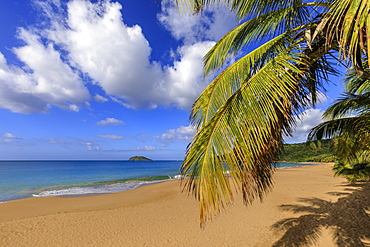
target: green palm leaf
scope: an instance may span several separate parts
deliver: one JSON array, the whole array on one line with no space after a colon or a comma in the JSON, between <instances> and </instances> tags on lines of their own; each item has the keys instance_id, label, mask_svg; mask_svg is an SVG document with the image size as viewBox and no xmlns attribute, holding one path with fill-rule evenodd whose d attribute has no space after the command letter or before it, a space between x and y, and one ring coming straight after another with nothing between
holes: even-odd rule
<instances>
[{"instance_id":1,"label":"green palm leaf","mask_svg":"<svg viewBox=\"0 0 370 247\"><path fill-rule=\"evenodd\" d=\"M346 177L349 181L353 183L359 180L369 180L370 176L370 165L368 161L370 157L370 153L368 152L367 151L366 156L367 157L359 158L359 160L366 160L366 162L364 163L357 163L353 165L346 164L340 163L334 165L333 170L335 170L335 176L342 176Z\"/></svg>"},{"instance_id":2,"label":"green palm leaf","mask_svg":"<svg viewBox=\"0 0 370 247\"><path fill-rule=\"evenodd\" d=\"M330 20L328 23L328 44L334 41L338 41L341 54L344 58L348 58L352 63L355 69L367 77L369 77L369 73L363 70L362 65L363 55L367 56L370 51L370 19L369 15L370 3L369 1L351 0L336 0L327 15Z\"/></svg>"},{"instance_id":3,"label":"green palm leaf","mask_svg":"<svg viewBox=\"0 0 370 247\"><path fill-rule=\"evenodd\" d=\"M220 40L211 49L204 57L204 63L205 75L217 69L221 66L231 57L236 55L236 54L241 48L246 49L247 45L251 45L251 43L257 42L266 37L266 36L273 37L277 34L278 35L285 32L286 22L285 19L293 12L299 12L302 17L296 20L295 27L293 30L287 30L286 32L292 34L296 34L299 30L304 28L302 19L307 20L309 16L305 13L306 9L302 6L290 6L290 7L270 12L247 21L241 24L229 32Z\"/></svg>"},{"instance_id":4,"label":"green palm leaf","mask_svg":"<svg viewBox=\"0 0 370 247\"><path fill-rule=\"evenodd\" d=\"M241 55L239 59L219 74L194 103L191 115L192 122L197 128L197 133L187 149L187 154L181 169L182 174L187 175L185 186L189 192L193 192L200 202L201 225L208 218L217 213L227 204L232 202L234 189L241 190L246 204L260 197L272 186L272 165L283 141L282 135L290 133L290 128L295 125L294 114L299 113L302 108L314 105L319 91L326 92L323 82L328 80L328 75L337 73L330 60L338 52L352 63L356 74L348 77L352 82L346 95L330 108L326 115L330 120L317 126L308 136L312 140L335 137L347 138L352 137L359 147L348 156L354 157L364 151L370 131L370 117L367 105L370 94L368 89L369 63L367 58L370 53L370 19L369 15L370 1L352 0L329 0L310 2L299 0L278 1L273 0L176 0L177 3L190 8L195 12L200 12L212 5L226 6L236 13L241 23L221 39L204 57L205 75L224 66L232 56ZM258 48L245 55L239 53L249 51L249 46L257 44ZM355 117L339 118L353 112L359 114Z\"/></svg>"},{"instance_id":5,"label":"green palm leaf","mask_svg":"<svg viewBox=\"0 0 370 247\"><path fill-rule=\"evenodd\" d=\"M370 92L370 79L369 79L358 74L354 68L350 68L352 69L349 69L346 76L344 80L346 87L346 91L350 93L358 94L362 94ZM362 67L366 70L368 70L369 66L368 65L368 59L364 59L363 63Z\"/></svg>"},{"instance_id":6,"label":"green palm leaf","mask_svg":"<svg viewBox=\"0 0 370 247\"><path fill-rule=\"evenodd\" d=\"M196 101L193 106L191 118L193 122L198 128L204 124L202 123L209 121L215 113L224 103L227 99L239 89L245 80L253 75L261 67L274 58L278 54L286 50L292 41L292 32L287 32L279 36L262 45L253 51L249 53L227 68L218 76L211 83L203 92Z\"/></svg>"},{"instance_id":7,"label":"green palm leaf","mask_svg":"<svg viewBox=\"0 0 370 247\"><path fill-rule=\"evenodd\" d=\"M357 95L352 93L348 93L344 94L344 97L337 99L335 103L327 109L323 115L324 118L333 119L334 119L350 115L356 115L366 113L368 113L370 109L370 92L359 95Z\"/></svg>"},{"instance_id":8,"label":"green palm leaf","mask_svg":"<svg viewBox=\"0 0 370 247\"><path fill-rule=\"evenodd\" d=\"M355 117L340 118L324 122L320 124L311 130L308 136L308 140L312 141L324 139L330 139L342 135L346 138L356 138L358 139L367 138L367 133L370 133L370 113L366 113Z\"/></svg>"},{"instance_id":9,"label":"green palm leaf","mask_svg":"<svg viewBox=\"0 0 370 247\"><path fill-rule=\"evenodd\" d=\"M221 105L209 120L205 122L188 148L186 157L181 169L181 173L188 176L185 186L189 191L193 192L200 202L200 208L201 224L208 218L217 213L227 204L232 202L233 195L232 188L235 187L243 191L245 203L251 202L256 197L260 198L271 185L271 177L272 171L270 165L274 162L282 141L282 131L289 132L289 126L293 123L292 111L294 111L292 103L300 86L299 79L302 72L294 63L298 63L302 61L298 53L288 51L282 52L241 83L240 87L225 101L221 97L219 101ZM225 79L225 83L232 80Z\"/></svg>"}]
</instances>

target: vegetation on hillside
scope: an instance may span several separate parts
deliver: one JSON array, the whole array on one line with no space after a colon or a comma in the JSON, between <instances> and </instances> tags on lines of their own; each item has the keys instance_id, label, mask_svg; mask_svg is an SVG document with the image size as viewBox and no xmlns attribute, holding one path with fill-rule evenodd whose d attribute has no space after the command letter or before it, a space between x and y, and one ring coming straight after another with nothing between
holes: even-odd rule
<instances>
[{"instance_id":1,"label":"vegetation on hillside","mask_svg":"<svg viewBox=\"0 0 370 247\"><path fill-rule=\"evenodd\" d=\"M290 144L284 144L282 153L279 157L279 161L296 162L336 162L336 157L334 156L332 148L331 149L332 141L330 140L324 140L317 144L302 143Z\"/></svg>"},{"instance_id":2,"label":"vegetation on hillside","mask_svg":"<svg viewBox=\"0 0 370 247\"><path fill-rule=\"evenodd\" d=\"M134 156L130 158L129 157L129 161L154 161L151 159L147 158L143 156Z\"/></svg>"}]
</instances>

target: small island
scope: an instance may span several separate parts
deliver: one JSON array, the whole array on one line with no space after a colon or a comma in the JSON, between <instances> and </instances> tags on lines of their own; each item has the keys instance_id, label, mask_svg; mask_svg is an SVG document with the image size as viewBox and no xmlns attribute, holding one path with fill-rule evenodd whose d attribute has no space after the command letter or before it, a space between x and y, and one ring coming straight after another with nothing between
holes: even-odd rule
<instances>
[{"instance_id":1,"label":"small island","mask_svg":"<svg viewBox=\"0 0 370 247\"><path fill-rule=\"evenodd\" d=\"M147 158L143 156L134 156L130 158L129 157L129 161L154 161L151 159Z\"/></svg>"}]
</instances>

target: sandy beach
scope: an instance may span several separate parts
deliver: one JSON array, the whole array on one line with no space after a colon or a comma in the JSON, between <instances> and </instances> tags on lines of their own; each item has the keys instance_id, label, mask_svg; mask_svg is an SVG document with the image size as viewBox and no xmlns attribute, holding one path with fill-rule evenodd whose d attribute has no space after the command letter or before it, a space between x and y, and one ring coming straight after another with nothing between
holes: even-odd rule
<instances>
[{"instance_id":1,"label":"sandy beach","mask_svg":"<svg viewBox=\"0 0 370 247\"><path fill-rule=\"evenodd\" d=\"M370 189L369 184L350 185L344 178L334 178L330 164L309 167L282 169L278 170L274 176L275 186L262 203L258 201L247 207L243 205L241 195L236 196L234 204L226 209L222 214L207 224L203 230L199 226L198 205L194 198L181 192L179 181L171 181L142 187L131 191L95 196L64 198L58 197L27 199L0 204L0 246L169 246L370 246Z\"/></svg>"}]
</instances>

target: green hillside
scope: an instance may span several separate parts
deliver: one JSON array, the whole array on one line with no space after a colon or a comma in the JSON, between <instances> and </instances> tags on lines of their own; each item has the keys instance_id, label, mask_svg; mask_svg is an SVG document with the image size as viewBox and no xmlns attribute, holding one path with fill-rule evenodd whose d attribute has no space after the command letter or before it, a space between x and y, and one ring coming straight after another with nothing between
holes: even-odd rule
<instances>
[{"instance_id":1,"label":"green hillside","mask_svg":"<svg viewBox=\"0 0 370 247\"><path fill-rule=\"evenodd\" d=\"M129 161L154 161L151 159L147 158L143 156L134 156L130 158L129 157Z\"/></svg>"},{"instance_id":2,"label":"green hillside","mask_svg":"<svg viewBox=\"0 0 370 247\"><path fill-rule=\"evenodd\" d=\"M331 151L330 147L332 142L331 140L323 140L320 145L316 145L304 143L290 144L284 144L284 149L282 153L279 158L280 161L297 162L335 162L335 157Z\"/></svg>"}]
</instances>

